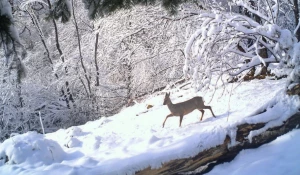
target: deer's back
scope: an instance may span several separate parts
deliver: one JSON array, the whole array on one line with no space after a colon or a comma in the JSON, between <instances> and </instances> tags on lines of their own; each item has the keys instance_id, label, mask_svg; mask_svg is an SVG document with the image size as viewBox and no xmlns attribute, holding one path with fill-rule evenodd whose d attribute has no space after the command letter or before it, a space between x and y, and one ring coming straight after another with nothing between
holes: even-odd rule
<instances>
[{"instance_id":1,"label":"deer's back","mask_svg":"<svg viewBox=\"0 0 300 175\"><path fill-rule=\"evenodd\" d=\"M169 108L173 115L177 115L177 116L181 115L185 115L189 113L198 108L200 108L204 106L204 104L202 98L203 97L195 97L193 98L188 100L180 103L175 104L171 106L168 105Z\"/></svg>"}]
</instances>

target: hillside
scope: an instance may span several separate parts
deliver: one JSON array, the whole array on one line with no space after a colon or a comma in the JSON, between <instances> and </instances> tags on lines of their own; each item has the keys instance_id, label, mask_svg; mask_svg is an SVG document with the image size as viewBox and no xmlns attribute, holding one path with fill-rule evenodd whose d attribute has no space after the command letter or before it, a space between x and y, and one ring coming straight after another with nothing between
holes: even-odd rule
<instances>
[{"instance_id":1,"label":"hillside","mask_svg":"<svg viewBox=\"0 0 300 175\"><path fill-rule=\"evenodd\" d=\"M210 104L217 118L212 117L210 111L205 111L203 121L199 122L200 112L196 110L183 118L182 127L178 127L179 123L179 117L169 118L162 129L162 123L169 112L167 107L162 105L165 92L160 92L152 95L147 99L123 110L119 113L109 118L102 117L98 120L89 122L81 126L75 126L44 135L33 132L13 136L0 145L0 174L91 174L133 174L148 167L155 168L161 167L163 163L176 159L192 157L203 151L222 144L227 134L231 137L231 143L228 147L235 145L235 135L238 125L245 123L269 123L262 128L252 132L248 136L249 140L269 128L282 125L285 120L297 112L300 106L299 96L285 96L286 79L276 80L269 80L265 79L246 82L229 84L225 90L221 85L216 91ZM273 174L282 174L286 169L295 168L287 174L299 174L300 168L294 163L300 161L299 151L291 153L296 150L295 143L299 142L300 132L296 130L282 137L267 145L254 150L246 150L241 152L232 163L226 163L213 169L212 174L219 174L223 171L233 174L241 174L257 172L257 168L264 168L275 162L280 157L286 155L283 159L285 163L279 165L282 171ZM178 88L169 89L173 103L184 101L197 95L203 96L207 105L213 94L213 90L202 93L196 93L188 86L182 89ZM247 158L255 158L247 169L242 168L236 169L237 166L247 166ZM154 106L149 109L145 108L149 104ZM279 149L291 145L290 149ZM263 154L267 154L262 158L258 156ZM270 172L266 170L261 172ZM268 149L269 153L264 150Z\"/></svg>"}]
</instances>

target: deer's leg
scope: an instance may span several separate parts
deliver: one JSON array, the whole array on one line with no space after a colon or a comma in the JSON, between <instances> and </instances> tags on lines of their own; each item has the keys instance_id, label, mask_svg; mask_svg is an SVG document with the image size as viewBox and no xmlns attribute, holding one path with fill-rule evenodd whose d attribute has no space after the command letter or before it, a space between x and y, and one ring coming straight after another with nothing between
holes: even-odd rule
<instances>
[{"instance_id":1,"label":"deer's leg","mask_svg":"<svg viewBox=\"0 0 300 175\"><path fill-rule=\"evenodd\" d=\"M182 116L181 114L180 119L179 127L181 127L181 125L183 118L183 114Z\"/></svg>"},{"instance_id":2,"label":"deer's leg","mask_svg":"<svg viewBox=\"0 0 300 175\"><path fill-rule=\"evenodd\" d=\"M214 118L215 117L216 118L212 110L211 106L204 106L203 109L209 109L211 112Z\"/></svg>"},{"instance_id":3,"label":"deer's leg","mask_svg":"<svg viewBox=\"0 0 300 175\"><path fill-rule=\"evenodd\" d=\"M197 110L201 111L202 114L200 120L201 122L204 115L204 110L203 109L199 109Z\"/></svg>"},{"instance_id":4,"label":"deer's leg","mask_svg":"<svg viewBox=\"0 0 300 175\"><path fill-rule=\"evenodd\" d=\"M165 124L165 123L168 117L174 116L172 115L174 114L171 114L167 115L163 123L163 129Z\"/></svg>"}]
</instances>

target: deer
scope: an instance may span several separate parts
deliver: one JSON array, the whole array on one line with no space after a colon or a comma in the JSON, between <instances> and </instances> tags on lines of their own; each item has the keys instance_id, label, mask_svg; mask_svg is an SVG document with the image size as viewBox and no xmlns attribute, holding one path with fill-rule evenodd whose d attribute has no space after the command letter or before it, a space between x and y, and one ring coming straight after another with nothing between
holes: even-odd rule
<instances>
[{"instance_id":1,"label":"deer","mask_svg":"<svg viewBox=\"0 0 300 175\"><path fill-rule=\"evenodd\" d=\"M171 113L172 114L167 115L163 123L163 129L166 121L169 117L178 116L180 117L180 120L179 127L181 127L182 119L183 121L183 116L188 114L197 109L202 113L200 120L201 122L204 114L204 110L202 109L209 109L214 117L216 118L216 117L213 112L211 106L205 106L202 97L198 96L183 102L175 104L173 104L170 98L170 93L166 93L165 96L164 100L163 105L167 105Z\"/></svg>"}]
</instances>

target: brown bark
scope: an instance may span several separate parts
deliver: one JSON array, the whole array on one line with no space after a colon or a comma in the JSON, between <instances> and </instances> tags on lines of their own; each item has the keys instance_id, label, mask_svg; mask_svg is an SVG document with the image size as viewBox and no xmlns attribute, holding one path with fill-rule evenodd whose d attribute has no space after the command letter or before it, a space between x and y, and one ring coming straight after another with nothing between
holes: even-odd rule
<instances>
[{"instance_id":1,"label":"brown bark","mask_svg":"<svg viewBox=\"0 0 300 175\"><path fill-rule=\"evenodd\" d=\"M237 130L236 137L236 141L240 143L235 146L228 148L228 144L230 143L231 138L227 135L223 143L223 144L217 146L204 151L199 153L195 156L190 158L186 158L174 160L168 162L163 164L161 168L157 169L152 169L149 167L135 173L139 175L154 174L166 175L177 174L185 172L194 171L199 168L204 170L201 172L197 172L197 174L201 174L207 172L211 169L217 164L232 160L241 150L246 149L252 148L256 148L266 143L268 143L274 140L279 136L284 134L292 130L297 127L300 123L300 112L298 112L285 121L285 123L281 126L271 128L257 136L253 137L251 143L247 138L250 132L250 131L259 129L265 126L267 123L249 124L245 124L239 125ZM213 166L207 166L208 164Z\"/></svg>"},{"instance_id":2,"label":"brown bark","mask_svg":"<svg viewBox=\"0 0 300 175\"><path fill-rule=\"evenodd\" d=\"M99 34L97 31L96 38L94 52L94 60L96 71L96 85L94 86L100 86L100 76L98 63L97 58L98 40L99 42Z\"/></svg>"},{"instance_id":3,"label":"brown bark","mask_svg":"<svg viewBox=\"0 0 300 175\"><path fill-rule=\"evenodd\" d=\"M295 85L293 88L287 90L287 94L290 95L299 95L300 97L300 84Z\"/></svg>"},{"instance_id":4,"label":"brown bark","mask_svg":"<svg viewBox=\"0 0 300 175\"><path fill-rule=\"evenodd\" d=\"M293 0L294 6L293 13L294 11L295 21L295 25L297 26L299 22L299 7L298 0ZM296 32L296 36L299 42L300 40L300 28L298 28Z\"/></svg>"}]
</instances>

